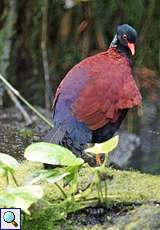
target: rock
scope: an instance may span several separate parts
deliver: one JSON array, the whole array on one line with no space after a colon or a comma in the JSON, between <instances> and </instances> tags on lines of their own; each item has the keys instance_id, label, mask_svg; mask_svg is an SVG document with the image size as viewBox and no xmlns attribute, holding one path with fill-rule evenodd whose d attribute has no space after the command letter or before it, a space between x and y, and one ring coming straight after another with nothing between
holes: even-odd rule
<instances>
[{"instance_id":1,"label":"rock","mask_svg":"<svg viewBox=\"0 0 160 230\"><path fill-rule=\"evenodd\" d=\"M159 230L160 228L160 207L156 205L143 205L140 207L136 208L125 215L117 218L113 221L114 226L108 228L106 225L106 227L104 226L101 228L98 229L117 230Z\"/></svg>"},{"instance_id":2,"label":"rock","mask_svg":"<svg viewBox=\"0 0 160 230\"><path fill-rule=\"evenodd\" d=\"M126 166L135 149L140 145L140 139L137 135L128 133L129 132L121 132L119 136L120 136L119 144L118 145L117 149L110 154L109 157L110 162L117 166L122 167Z\"/></svg>"}]
</instances>

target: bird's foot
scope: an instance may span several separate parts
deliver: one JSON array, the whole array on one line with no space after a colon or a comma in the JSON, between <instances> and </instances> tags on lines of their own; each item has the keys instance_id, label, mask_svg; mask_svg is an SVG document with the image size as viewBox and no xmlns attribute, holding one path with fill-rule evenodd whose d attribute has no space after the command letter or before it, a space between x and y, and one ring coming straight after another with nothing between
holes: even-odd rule
<instances>
[{"instance_id":1,"label":"bird's foot","mask_svg":"<svg viewBox=\"0 0 160 230\"><path fill-rule=\"evenodd\" d=\"M96 164L97 166L101 166L102 164L100 157L100 154L96 154Z\"/></svg>"}]
</instances>

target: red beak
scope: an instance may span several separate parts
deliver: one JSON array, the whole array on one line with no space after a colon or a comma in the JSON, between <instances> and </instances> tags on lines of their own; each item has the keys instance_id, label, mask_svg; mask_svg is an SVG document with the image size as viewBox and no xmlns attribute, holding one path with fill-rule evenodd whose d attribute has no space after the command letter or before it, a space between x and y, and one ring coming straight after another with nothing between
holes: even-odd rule
<instances>
[{"instance_id":1,"label":"red beak","mask_svg":"<svg viewBox=\"0 0 160 230\"><path fill-rule=\"evenodd\" d=\"M128 46L131 51L132 55L136 54L135 53L135 47L134 43L129 43L128 41Z\"/></svg>"}]
</instances>

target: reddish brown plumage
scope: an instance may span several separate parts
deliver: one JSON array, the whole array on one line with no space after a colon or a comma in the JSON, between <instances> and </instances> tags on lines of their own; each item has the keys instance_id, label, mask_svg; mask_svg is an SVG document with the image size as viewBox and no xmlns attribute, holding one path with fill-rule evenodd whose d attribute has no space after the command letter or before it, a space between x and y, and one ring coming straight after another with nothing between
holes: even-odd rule
<instances>
[{"instance_id":1,"label":"reddish brown plumage","mask_svg":"<svg viewBox=\"0 0 160 230\"><path fill-rule=\"evenodd\" d=\"M73 112L78 119L86 124L91 130L95 130L102 127L110 122L113 123L118 119L121 110L132 107L141 105L141 96L133 78L130 65L128 60L125 56L121 54L114 48L111 48L106 52L101 53L84 60L84 61L79 64L79 68L88 68L88 79L84 87L75 101L72 106Z\"/></svg>"},{"instance_id":2,"label":"reddish brown plumage","mask_svg":"<svg viewBox=\"0 0 160 230\"><path fill-rule=\"evenodd\" d=\"M132 75L131 62L131 55L133 55L137 34L135 30L128 25L124 24L117 27L117 32L108 50L85 59L71 69L65 77L58 88L54 101L53 116L54 129L52 129L45 139L48 141L62 145L68 148L77 155L86 159L86 154L83 155L83 151L88 143L100 143L111 138L120 126L127 113L128 109L137 106L141 106L141 96Z\"/></svg>"}]
</instances>

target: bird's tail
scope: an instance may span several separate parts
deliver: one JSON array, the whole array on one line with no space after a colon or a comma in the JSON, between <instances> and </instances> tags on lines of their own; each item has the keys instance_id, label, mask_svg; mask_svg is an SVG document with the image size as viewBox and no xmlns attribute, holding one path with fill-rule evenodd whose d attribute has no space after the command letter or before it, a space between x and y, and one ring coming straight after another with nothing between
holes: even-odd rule
<instances>
[{"instance_id":1,"label":"bird's tail","mask_svg":"<svg viewBox=\"0 0 160 230\"><path fill-rule=\"evenodd\" d=\"M50 143L62 145L63 140L64 136L64 133L60 127L58 128L53 128L43 137L43 141ZM57 165L44 164L44 168L47 169L53 169L57 167Z\"/></svg>"},{"instance_id":2,"label":"bird's tail","mask_svg":"<svg viewBox=\"0 0 160 230\"><path fill-rule=\"evenodd\" d=\"M63 146L67 148L73 152L78 156L80 156L81 150L82 152L82 147L77 141L73 141L69 135L69 134L66 129L66 127L60 126L58 127L52 128L43 139L46 142L57 144Z\"/></svg>"},{"instance_id":3,"label":"bird's tail","mask_svg":"<svg viewBox=\"0 0 160 230\"><path fill-rule=\"evenodd\" d=\"M52 128L46 135L43 139L45 142L53 143L55 144L59 144L61 145L65 134L63 130L60 128Z\"/></svg>"},{"instance_id":4,"label":"bird's tail","mask_svg":"<svg viewBox=\"0 0 160 230\"><path fill-rule=\"evenodd\" d=\"M95 165L95 159L91 156L87 155L83 150L85 149L85 145L74 140L74 142L71 138L68 134L68 133L65 128L66 127L60 126L52 129L51 129L43 139L46 142L57 144L63 146L73 152L77 157L81 157L82 158L91 165ZM46 164L45 163L45 168L52 168L54 167Z\"/></svg>"}]
</instances>

